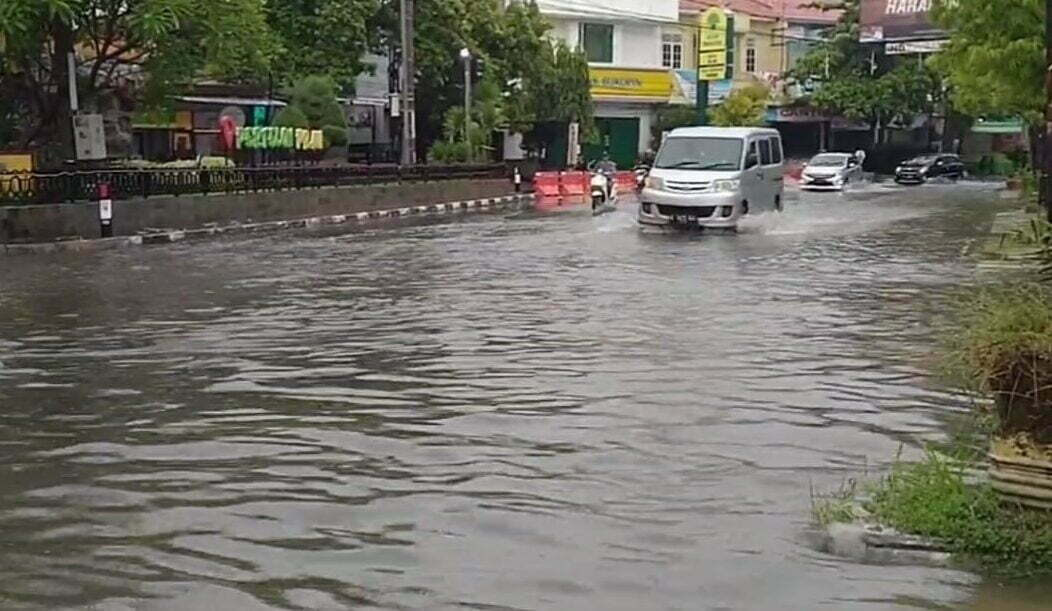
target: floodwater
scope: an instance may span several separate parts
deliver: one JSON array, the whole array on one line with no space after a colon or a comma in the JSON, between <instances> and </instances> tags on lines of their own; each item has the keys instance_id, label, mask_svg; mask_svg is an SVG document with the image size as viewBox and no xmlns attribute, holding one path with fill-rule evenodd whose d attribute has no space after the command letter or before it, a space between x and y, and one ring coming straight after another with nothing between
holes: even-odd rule
<instances>
[{"instance_id":1,"label":"floodwater","mask_svg":"<svg viewBox=\"0 0 1052 611\"><path fill-rule=\"evenodd\" d=\"M1052 596L1048 586L1006 588L960 571L859 565L820 553L806 545L811 488L834 489L846 478L878 474L898 453L940 437L967 406L926 375L937 322L949 295L976 275L967 250L992 222L998 194L973 186L902 189L873 185L846 194L796 195L783 214L750 219L738 235L671 235L640 232L629 209L595 218L586 210L494 214L380 225L346 234L292 233L110 253L10 258L0 261L0 604L5 609L743 609L1038 609Z\"/></svg>"}]
</instances>

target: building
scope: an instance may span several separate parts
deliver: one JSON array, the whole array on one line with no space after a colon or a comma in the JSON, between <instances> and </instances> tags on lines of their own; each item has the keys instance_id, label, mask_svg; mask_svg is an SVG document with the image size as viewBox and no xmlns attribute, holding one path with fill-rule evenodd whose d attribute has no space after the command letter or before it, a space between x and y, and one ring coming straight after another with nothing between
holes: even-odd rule
<instances>
[{"instance_id":1,"label":"building","mask_svg":"<svg viewBox=\"0 0 1052 611\"><path fill-rule=\"evenodd\" d=\"M390 63L387 57L379 55L368 55L362 60L373 67L371 71L357 76L355 84L355 94L353 98L340 101L345 105L348 128L348 156L350 160L373 162L396 162L396 154L393 143L394 137L390 112L389 96L391 92L390 81Z\"/></svg>"},{"instance_id":2,"label":"building","mask_svg":"<svg viewBox=\"0 0 1052 611\"><path fill-rule=\"evenodd\" d=\"M687 62L688 49L680 22L679 0L537 0L538 7L553 26L552 35L585 52L589 61L599 142L582 146L585 159L595 159L607 151L620 167L631 167L642 153L650 148L652 138L651 129L658 107L672 103L687 104L687 99L672 71Z\"/></svg>"},{"instance_id":3,"label":"building","mask_svg":"<svg viewBox=\"0 0 1052 611\"><path fill-rule=\"evenodd\" d=\"M772 0L785 29L785 69L789 70L795 67L797 61L808 53L825 34L828 29L836 24L843 12L839 10L824 10L816 6L815 0Z\"/></svg>"},{"instance_id":4,"label":"building","mask_svg":"<svg viewBox=\"0 0 1052 611\"><path fill-rule=\"evenodd\" d=\"M260 88L211 82L197 84L185 94L174 96L174 113L157 121L144 116L132 123L133 153L140 158L153 161L167 161L225 154L219 140L219 117L232 116L238 125L253 126L267 125L272 117L286 105L285 101L268 96L266 91Z\"/></svg>"}]
</instances>

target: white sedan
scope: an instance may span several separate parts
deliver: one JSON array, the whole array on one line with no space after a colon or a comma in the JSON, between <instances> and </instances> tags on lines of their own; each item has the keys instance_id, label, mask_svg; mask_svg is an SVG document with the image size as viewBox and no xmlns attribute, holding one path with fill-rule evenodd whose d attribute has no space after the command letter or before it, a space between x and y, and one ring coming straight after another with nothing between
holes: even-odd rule
<instances>
[{"instance_id":1,"label":"white sedan","mask_svg":"<svg viewBox=\"0 0 1052 611\"><path fill-rule=\"evenodd\" d=\"M863 172L861 164L855 155L848 153L821 153L813 158L804 166L801 176L800 188L806 190L842 190L844 186L852 181L862 180Z\"/></svg>"}]
</instances>

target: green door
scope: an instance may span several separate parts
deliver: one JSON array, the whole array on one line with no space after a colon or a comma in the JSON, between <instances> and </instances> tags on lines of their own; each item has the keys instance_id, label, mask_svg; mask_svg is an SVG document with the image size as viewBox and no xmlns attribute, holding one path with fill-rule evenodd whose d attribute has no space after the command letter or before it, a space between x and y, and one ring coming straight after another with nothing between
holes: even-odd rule
<instances>
[{"instance_id":1,"label":"green door","mask_svg":"<svg viewBox=\"0 0 1052 611\"><path fill-rule=\"evenodd\" d=\"M584 145L583 152L585 159L589 162L600 159L604 152L608 152L619 169L629 170L635 165L638 155L639 131L639 118L596 118L595 122L598 135L598 142Z\"/></svg>"}]
</instances>

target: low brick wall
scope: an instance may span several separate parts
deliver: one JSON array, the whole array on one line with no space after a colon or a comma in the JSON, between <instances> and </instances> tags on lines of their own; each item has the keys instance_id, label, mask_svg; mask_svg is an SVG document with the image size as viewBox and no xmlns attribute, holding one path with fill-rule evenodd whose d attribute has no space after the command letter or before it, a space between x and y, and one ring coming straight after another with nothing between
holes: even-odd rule
<instances>
[{"instance_id":1,"label":"low brick wall","mask_svg":"<svg viewBox=\"0 0 1052 611\"><path fill-rule=\"evenodd\" d=\"M514 190L509 181L500 179L435 181L431 182L232 194L197 195L117 201L113 204L113 232L115 236L137 235L152 229L178 230L236 223L254 223L330 215L353 214L384 209L496 197L510 194ZM74 238L93 239L101 236L97 204L60 204L39 206L0 207L0 243L42 242Z\"/></svg>"}]
</instances>

